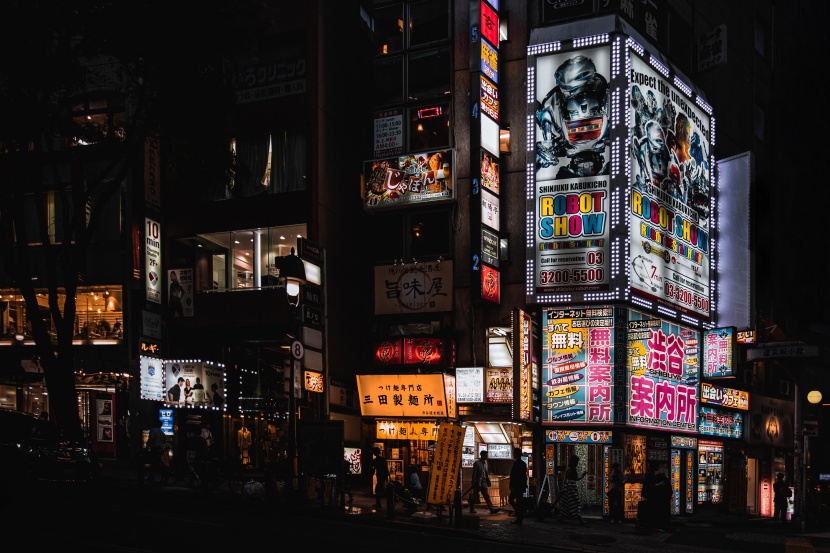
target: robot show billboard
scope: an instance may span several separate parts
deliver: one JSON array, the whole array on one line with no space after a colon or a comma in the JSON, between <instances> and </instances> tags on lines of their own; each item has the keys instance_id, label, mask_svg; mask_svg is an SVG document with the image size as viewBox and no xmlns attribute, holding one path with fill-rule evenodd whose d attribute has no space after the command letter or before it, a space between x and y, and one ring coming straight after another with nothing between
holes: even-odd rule
<instances>
[{"instance_id":1,"label":"robot show billboard","mask_svg":"<svg viewBox=\"0 0 830 553\"><path fill-rule=\"evenodd\" d=\"M611 210L609 165L610 161L609 85L611 66L611 47L606 46L565 53L536 56L535 61L535 81L528 95L535 99L535 137L534 222L533 255L528 257L534 259L533 293L586 292L608 290L610 281L609 239Z\"/></svg>"},{"instance_id":2,"label":"robot show billboard","mask_svg":"<svg viewBox=\"0 0 830 553\"><path fill-rule=\"evenodd\" d=\"M657 318L649 318L631 310L628 325L628 385L627 422L630 426L665 430L675 432L696 433L698 429L700 354L698 332Z\"/></svg>"},{"instance_id":3,"label":"robot show billboard","mask_svg":"<svg viewBox=\"0 0 830 553\"><path fill-rule=\"evenodd\" d=\"M630 285L634 293L708 320L710 309L710 195L711 178L710 155L710 117L685 94L634 52L630 51L629 97L631 102L629 111L631 178L630 219Z\"/></svg>"}]
</instances>

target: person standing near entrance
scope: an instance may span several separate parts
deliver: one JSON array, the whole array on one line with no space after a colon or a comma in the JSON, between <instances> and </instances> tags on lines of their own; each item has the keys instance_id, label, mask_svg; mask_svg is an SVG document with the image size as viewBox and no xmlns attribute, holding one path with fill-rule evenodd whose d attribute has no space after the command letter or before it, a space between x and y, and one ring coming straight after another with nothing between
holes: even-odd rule
<instances>
[{"instance_id":1,"label":"person standing near entrance","mask_svg":"<svg viewBox=\"0 0 830 553\"><path fill-rule=\"evenodd\" d=\"M375 508L380 509L381 507L381 497L385 495L386 486L390 475L386 459L382 456L380 448L376 446L372 450L374 457L372 461L372 469L376 478L375 497Z\"/></svg>"},{"instance_id":2,"label":"person standing near entrance","mask_svg":"<svg viewBox=\"0 0 830 553\"><path fill-rule=\"evenodd\" d=\"M485 503L489 509L491 514L495 514L500 510L493 506L488 489L491 485L491 481L489 477L488 456L488 452L484 449L480 454L480 458L473 464L472 481L472 486L468 501L469 501L470 513L476 513L475 505L479 503L481 496Z\"/></svg>"},{"instance_id":3,"label":"person standing near entrance","mask_svg":"<svg viewBox=\"0 0 830 553\"><path fill-rule=\"evenodd\" d=\"M773 485L774 497L774 521L785 524L787 520L787 512L789 500L792 494L790 488L785 481L783 472L779 472Z\"/></svg>"},{"instance_id":4,"label":"person standing near entrance","mask_svg":"<svg viewBox=\"0 0 830 553\"><path fill-rule=\"evenodd\" d=\"M614 462L611 466L611 470L609 478L609 498L610 518L613 523L620 524L624 522L624 480L619 462Z\"/></svg>"},{"instance_id":5,"label":"person standing near entrance","mask_svg":"<svg viewBox=\"0 0 830 553\"><path fill-rule=\"evenodd\" d=\"M566 470L565 477L566 481L562 501L561 509L563 517L577 522L581 525L586 523L581 517L581 500L578 489L578 481L587 476L587 470L582 472L580 476L578 472L579 456L574 454L570 456L569 464Z\"/></svg>"},{"instance_id":6,"label":"person standing near entrance","mask_svg":"<svg viewBox=\"0 0 830 553\"><path fill-rule=\"evenodd\" d=\"M508 498L508 503L513 507L516 519L512 524L521 525L526 514L525 500L524 496L527 489L528 471L527 465L522 458L522 453L521 448L515 447L513 450L514 462L511 468L509 479L509 486L510 492Z\"/></svg>"}]
</instances>

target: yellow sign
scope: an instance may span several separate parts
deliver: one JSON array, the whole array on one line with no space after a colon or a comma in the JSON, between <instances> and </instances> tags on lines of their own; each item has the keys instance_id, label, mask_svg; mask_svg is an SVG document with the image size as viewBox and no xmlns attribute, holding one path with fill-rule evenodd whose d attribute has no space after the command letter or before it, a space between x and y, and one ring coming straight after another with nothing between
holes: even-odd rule
<instances>
[{"instance_id":1,"label":"yellow sign","mask_svg":"<svg viewBox=\"0 0 830 553\"><path fill-rule=\"evenodd\" d=\"M448 414L443 374L412 374L408 375L356 375L362 416L395 418L399 417L424 418L446 418Z\"/></svg>"},{"instance_id":2,"label":"yellow sign","mask_svg":"<svg viewBox=\"0 0 830 553\"><path fill-rule=\"evenodd\" d=\"M438 429L438 425L433 421L419 421L383 420L376 420L376 439L383 439L424 440L436 440Z\"/></svg>"},{"instance_id":3,"label":"yellow sign","mask_svg":"<svg viewBox=\"0 0 830 553\"><path fill-rule=\"evenodd\" d=\"M427 503L437 505L448 505L452 504L454 493L460 484L460 468L463 442L465 431L463 427L449 422L439 422L437 441L430 472L430 476L427 497Z\"/></svg>"}]
</instances>

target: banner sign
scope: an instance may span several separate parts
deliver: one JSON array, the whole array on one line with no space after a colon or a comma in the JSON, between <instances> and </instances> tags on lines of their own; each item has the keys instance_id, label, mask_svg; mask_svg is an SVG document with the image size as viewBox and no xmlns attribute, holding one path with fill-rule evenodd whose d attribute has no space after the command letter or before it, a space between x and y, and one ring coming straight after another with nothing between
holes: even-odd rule
<instances>
[{"instance_id":1,"label":"banner sign","mask_svg":"<svg viewBox=\"0 0 830 553\"><path fill-rule=\"evenodd\" d=\"M464 435L465 431L462 426L444 421L439 424L435 450L429 473L430 475L427 496L427 503L437 505L448 505L452 504L455 491L459 486L460 468Z\"/></svg>"},{"instance_id":2,"label":"banner sign","mask_svg":"<svg viewBox=\"0 0 830 553\"><path fill-rule=\"evenodd\" d=\"M456 368L456 397L457 403L480 403L484 401L484 367L472 367L470 368Z\"/></svg>"},{"instance_id":3,"label":"banner sign","mask_svg":"<svg viewBox=\"0 0 830 553\"><path fill-rule=\"evenodd\" d=\"M438 433L438 424L434 421L414 421L392 420L376 420L376 439L424 440L435 441Z\"/></svg>"}]
</instances>

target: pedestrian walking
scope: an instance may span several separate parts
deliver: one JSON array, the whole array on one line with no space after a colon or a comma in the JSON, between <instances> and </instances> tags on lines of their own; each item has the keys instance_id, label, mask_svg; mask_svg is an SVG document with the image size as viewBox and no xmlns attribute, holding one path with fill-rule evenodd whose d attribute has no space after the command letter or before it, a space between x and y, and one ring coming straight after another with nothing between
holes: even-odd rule
<instances>
[{"instance_id":1,"label":"pedestrian walking","mask_svg":"<svg viewBox=\"0 0 830 553\"><path fill-rule=\"evenodd\" d=\"M513 454L514 460L509 477L509 491L508 502L513 508L516 518L511 524L521 525L526 514L525 494L527 490L528 478L528 469L527 465L522 458L522 453L521 448L513 447Z\"/></svg>"},{"instance_id":2,"label":"pedestrian walking","mask_svg":"<svg viewBox=\"0 0 830 553\"><path fill-rule=\"evenodd\" d=\"M147 446L149 451L150 461L150 484L157 484L166 483L168 478L166 467L163 463L162 454L166 445L166 438L161 428L161 422L157 419L149 432ZM156 479L157 475L160 477L157 483Z\"/></svg>"},{"instance_id":3,"label":"pedestrian walking","mask_svg":"<svg viewBox=\"0 0 830 553\"><path fill-rule=\"evenodd\" d=\"M614 462L611 466L611 471L609 477L609 502L610 516L612 523L620 524L624 522L624 480L622 471L619 462Z\"/></svg>"},{"instance_id":4,"label":"pedestrian walking","mask_svg":"<svg viewBox=\"0 0 830 553\"><path fill-rule=\"evenodd\" d=\"M376 499L375 504L376 509L381 509L381 499L386 493L386 487L390 475L386 459L382 456L380 448L376 446L372 450L374 457L372 461L372 468L376 479L375 496Z\"/></svg>"},{"instance_id":5,"label":"pedestrian walking","mask_svg":"<svg viewBox=\"0 0 830 553\"><path fill-rule=\"evenodd\" d=\"M489 492L489 488L491 485L491 481L489 477L488 456L488 452L484 449L480 454L479 459L473 464L472 481L472 486L468 500L469 503L470 513L476 513L475 506L480 503L482 497L491 514L495 514L500 510L493 505Z\"/></svg>"},{"instance_id":6,"label":"pedestrian walking","mask_svg":"<svg viewBox=\"0 0 830 553\"><path fill-rule=\"evenodd\" d=\"M581 517L581 500L578 489L578 482L587 475L587 470L579 474L578 467L580 460L579 456L574 454L570 456L569 464L566 470L565 477L565 488L561 502L561 512L562 518L577 522L581 525L586 523Z\"/></svg>"}]
</instances>

